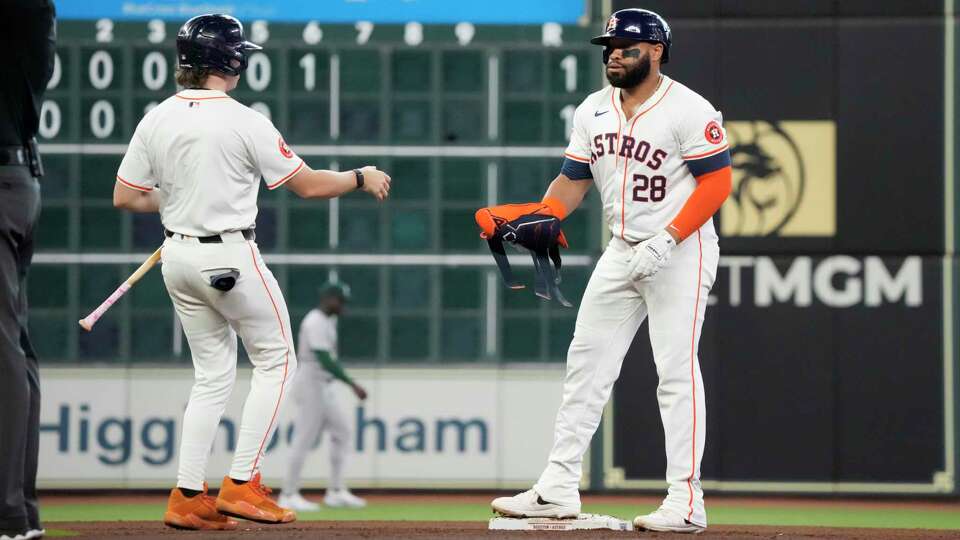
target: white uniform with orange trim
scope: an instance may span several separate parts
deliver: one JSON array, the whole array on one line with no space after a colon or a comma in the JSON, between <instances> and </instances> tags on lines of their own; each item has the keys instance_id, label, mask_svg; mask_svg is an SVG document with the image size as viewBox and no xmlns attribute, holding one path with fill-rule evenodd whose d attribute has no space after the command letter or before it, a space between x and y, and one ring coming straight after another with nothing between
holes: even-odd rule
<instances>
[{"instance_id":1,"label":"white uniform with orange trim","mask_svg":"<svg viewBox=\"0 0 960 540\"><path fill-rule=\"evenodd\" d=\"M279 285L264 263L257 246L240 232L255 225L260 177L270 189L278 187L304 166L267 118L215 90L187 90L169 98L145 115L137 128L118 171L118 180L127 187L147 191L158 188L163 195L159 212L165 229L175 234L165 240L162 253L162 275L190 345L196 377L184 416L177 486L201 491L206 475L206 462L222 415L234 383L237 361L237 336L241 338L253 364L251 388L244 405L235 454L229 476L237 480L250 480L259 468L265 446L274 431L280 407L297 364L288 312ZM233 289L225 293L210 286L209 276L236 268L240 275ZM220 235L220 243L201 243L197 237Z\"/></svg>"},{"instance_id":2,"label":"white uniform with orange trim","mask_svg":"<svg viewBox=\"0 0 960 540\"><path fill-rule=\"evenodd\" d=\"M581 303L568 356L563 401L556 420L555 439L548 465L534 488L543 499L553 503L580 506L578 487L582 471L582 458L595 431L628 348L642 322L649 316L650 337L659 381L657 394L666 440L668 494L664 506L684 516L690 523L707 526L700 479L700 466L705 440L705 401L697 350L708 295L715 278L719 257L718 238L711 219L675 248L667 264L652 279L632 281L626 265L633 245L655 235L671 223L698 184L685 162L707 158L728 149L721 115L701 96L664 75L655 93L628 119L623 114L619 88L608 87L587 97L575 112L573 132L565 156L588 165L600 194L606 220L613 237L594 270ZM639 438L646 434L620 434Z\"/></svg>"}]
</instances>

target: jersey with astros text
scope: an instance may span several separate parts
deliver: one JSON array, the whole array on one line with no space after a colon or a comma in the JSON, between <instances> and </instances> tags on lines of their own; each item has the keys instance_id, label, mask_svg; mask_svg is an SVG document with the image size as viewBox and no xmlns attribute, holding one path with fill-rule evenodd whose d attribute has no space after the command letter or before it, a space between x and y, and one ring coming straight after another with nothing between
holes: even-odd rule
<instances>
[{"instance_id":1,"label":"jersey with astros text","mask_svg":"<svg viewBox=\"0 0 960 540\"><path fill-rule=\"evenodd\" d=\"M117 173L117 181L130 188L148 192L159 186L161 198L159 213L164 227L173 232L194 236L207 236L254 227L257 214L257 199L261 177L269 190L279 187L304 167L304 162L287 145L269 119L216 90L182 90L147 113L137 126Z\"/></svg>"},{"instance_id":2,"label":"jersey with astros text","mask_svg":"<svg viewBox=\"0 0 960 540\"><path fill-rule=\"evenodd\" d=\"M605 219L612 234L632 243L642 241L662 230L675 218L697 185L698 164L710 161L711 157L720 155L728 149L728 141L722 125L722 116L709 102L685 86L663 75L659 85L653 95L637 108L632 117L628 118L624 115L619 88L609 86L588 96L576 109L570 141L564 155L567 159L586 164L600 193ZM711 218L700 229L706 239L717 238Z\"/></svg>"}]
</instances>

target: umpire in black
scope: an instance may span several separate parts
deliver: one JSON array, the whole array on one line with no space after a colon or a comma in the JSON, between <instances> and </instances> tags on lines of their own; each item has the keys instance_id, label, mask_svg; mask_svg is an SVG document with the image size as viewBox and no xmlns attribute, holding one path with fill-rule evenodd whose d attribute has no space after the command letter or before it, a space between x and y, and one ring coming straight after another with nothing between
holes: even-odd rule
<instances>
[{"instance_id":1,"label":"umpire in black","mask_svg":"<svg viewBox=\"0 0 960 540\"><path fill-rule=\"evenodd\" d=\"M33 235L40 208L40 188L38 182L42 169L35 139L38 129L42 95L53 71L55 39L55 8L52 0L2 0L0 4L0 33L14 54L6 55L0 65L0 539L40 538L44 534L39 518L36 490L40 396L38 364L27 330L27 302L26 279L33 252Z\"/></svg>"}]
</instances>

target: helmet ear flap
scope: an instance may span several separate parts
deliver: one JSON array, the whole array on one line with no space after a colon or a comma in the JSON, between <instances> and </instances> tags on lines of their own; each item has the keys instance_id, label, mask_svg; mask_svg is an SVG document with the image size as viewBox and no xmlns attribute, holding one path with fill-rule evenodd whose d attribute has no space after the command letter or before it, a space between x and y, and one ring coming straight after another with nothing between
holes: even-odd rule
<instances>
[{"instance_id":1,"label":"helmet ear flap","mask_svg":"<svg viewBox=\"0 0 960 540\"><path fill-rule=\"evenodd\" d=\"M608 45L604 47L603 54L603 64L607 65L610 55L612 54L613 48Z\"/></svg>"}]
</instances>

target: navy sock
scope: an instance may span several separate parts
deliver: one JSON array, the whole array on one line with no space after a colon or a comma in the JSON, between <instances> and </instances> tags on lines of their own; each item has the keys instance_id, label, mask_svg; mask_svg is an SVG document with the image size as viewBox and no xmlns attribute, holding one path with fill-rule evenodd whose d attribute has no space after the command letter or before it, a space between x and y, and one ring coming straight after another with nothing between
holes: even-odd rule
<instances>
[{"instance_id":1,"label":"navy sock","mask_svg":"<svg viewBox=\"0 0 960 540\"><path fill-rule=\"evenodd\" d=\"M190 498L194 497L202 493L202 491L198 490L194 490L181 487L180 486L179 490L185 497Z\"/></svg>"}]
</instances>

